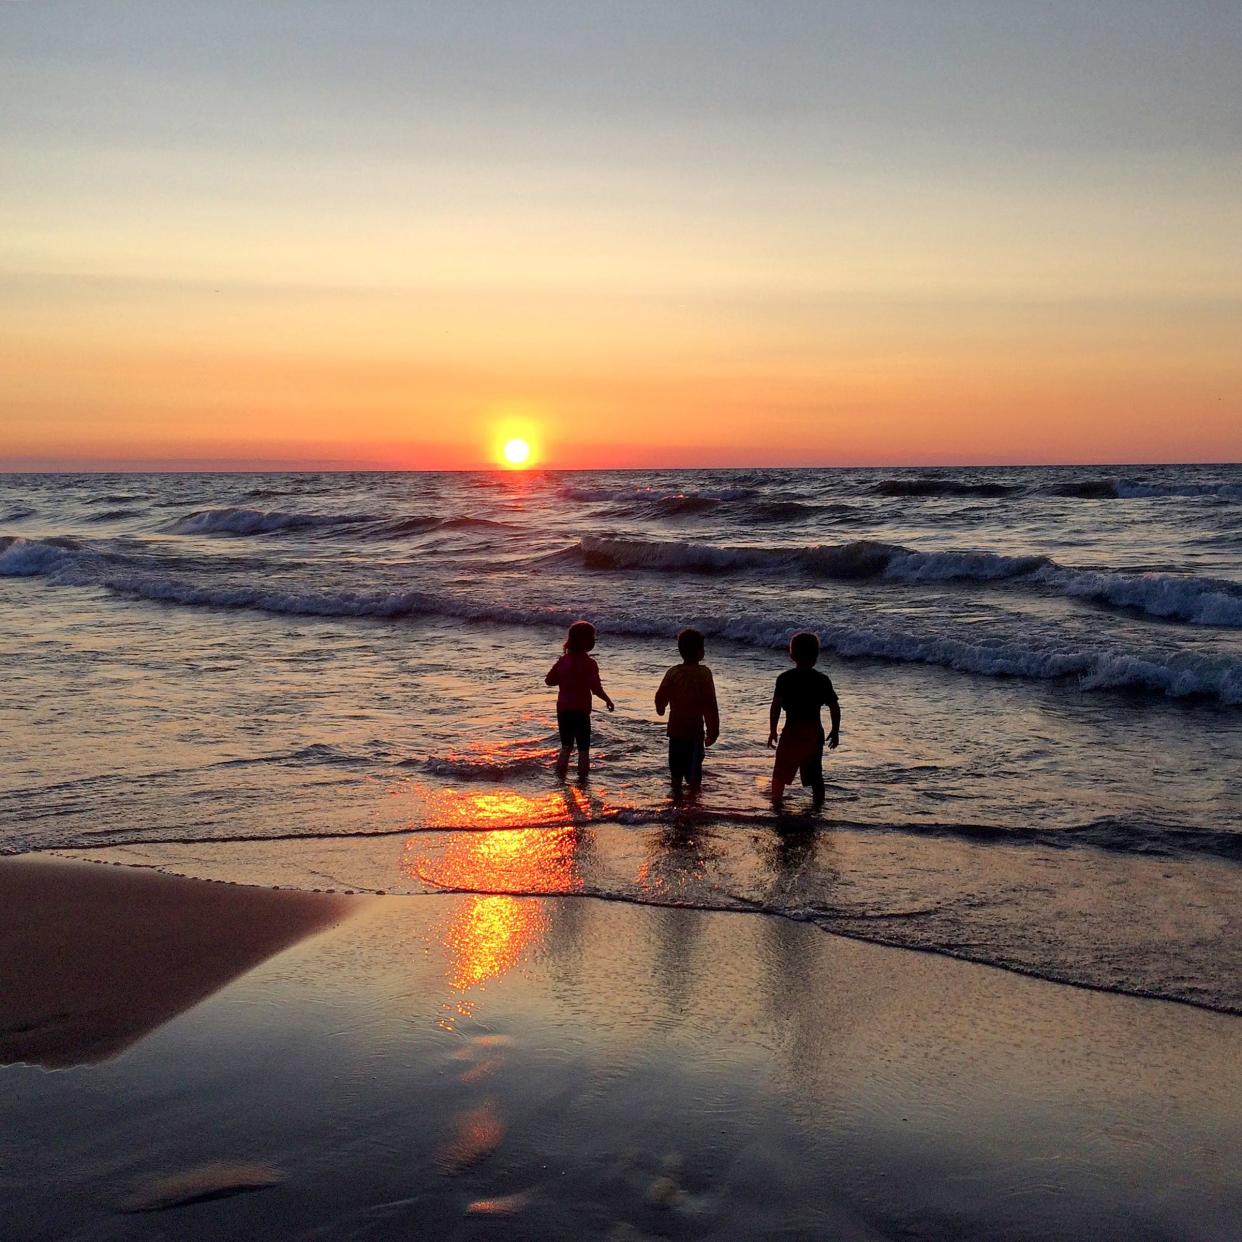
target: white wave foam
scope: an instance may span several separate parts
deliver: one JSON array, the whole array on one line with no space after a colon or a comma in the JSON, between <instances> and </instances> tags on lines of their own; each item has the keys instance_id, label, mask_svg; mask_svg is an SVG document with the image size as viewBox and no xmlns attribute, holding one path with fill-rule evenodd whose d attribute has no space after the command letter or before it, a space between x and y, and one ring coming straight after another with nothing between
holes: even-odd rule
<instances>
[{"instance_id":1,"label":"white wave foam","mask_svg":"<svg viewBox=\"0 0 1242 1242\"><path fill-rule=\"evenodd\" d=\"M668 541L589 537L582 538L580 546L586 564L596 567L698 572L719 572L793 568L819 576L844 579L882 577L902 581L949 581L957 579L988 581L1027 575L1051 563L1045 556L1010 556L983 551L925 553L880 541L858 540L836 545L782 547L728 546Z\"/></svg>"},{"instance_id":2,"label":"white wave foam","mask_svg":"<svg viewBox=\"0 0 1242 1242\"><path fill-rule=\"evenodd\" d=\"M694 619L706 635L779 650L797 628L815 628L826 648L843 656L928 664L977 675L1050 680L1077 678L1083 690L1131 688L1179 698L1201 696L1229 705L1242 704L1242 659L1226 655L1146 653L1075 644L1061 635L1029 631L1018 637L965 639L934 632L915 632L881 622L823 624L813 617L799 618L731 615ZM12 536L0 550L0 576L45 576L58 585L100 585L122 596L190 606L251 609L282 615L398 618L421 615L449 617L496 624L562 626L576 619L576 613L552 606L524 608L426 592L278 591L262 585L212 586L140 572L122 572L116 565L97 560L68 541L34 541ZM595 617L600 631L638 636L673 637L679 624L661 616L634 613Z\"/></svg>"},{"instance_id":3,"label":"white wave foam","mask_svg":"<svg viewBox=\"0 0 1242 1242\"><path fill-rule=\"evenodd\" d=\"M1179 620L1198 625L1232 628L1242 627L1242 587L1227 581L1196 577L1159 574L1122 575L1113 573L1072 570L1050 565L1035 576L1067 596L1088 599L1142 612L1151 617Z\"/></svg>"},{"instance_id":4,"label":"white wave foam","mask_svg":"<svg viewBox=\"0 0 1242 1242\"><path fill-rule=\"evenodd\" d=\"M66 541L44 540L33 540L18 536L0 538L0 577L22 577L51 575L74 564L73 545Z\"/></svg>"},{"instance_id":5,"label":"white wave foam","mask_svg":"<svg viewBox=\"0 0 1242 1242\"><path fill-rule=\"evenodd\" d=\"M590 567L685 572L736 572L790 569L835 579L877 578L909 583L930 582L1024 580L1072 598L1088 599L1163 619L1174 619L1205 626L1242 627L1242 585L1218 579L1150 573L1133 575L1065 568L1040 555L1012 556L983 551L922 552L896 545L864 540L835 545L784 548L728 547L691 543L587 537L580 542L584 562Z\"/></svg>"}]
</instances>

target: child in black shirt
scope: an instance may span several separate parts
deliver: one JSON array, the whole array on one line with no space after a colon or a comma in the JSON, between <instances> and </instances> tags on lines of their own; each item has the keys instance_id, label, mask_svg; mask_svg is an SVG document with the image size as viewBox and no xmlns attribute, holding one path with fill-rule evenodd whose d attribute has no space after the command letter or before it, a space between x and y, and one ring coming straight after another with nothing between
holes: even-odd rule
<instances>
[{"instance_id":1,"label":"child in black shirt","mask_svg":"<svg viewBox=\"0 0 1242 1242\"><path fill-rule=\"evenodd\" d=\"M821 646L816 634L801 631L790 639L789 653L796 666L778 676L770 711L770 730L768 746L776 749L771 789L773 801L780 802L786 785L799 773L804 786L811 787L815 804L823 803L825 792L822 762L825 739L831 750L839 745L840 713L839 702L830 678L814 669ZM826 740L819 711L824 704L829 707L832 728ZM786 724L778 739L777 732L782 709L786 715Z\"/></svg>"}]
</instances>

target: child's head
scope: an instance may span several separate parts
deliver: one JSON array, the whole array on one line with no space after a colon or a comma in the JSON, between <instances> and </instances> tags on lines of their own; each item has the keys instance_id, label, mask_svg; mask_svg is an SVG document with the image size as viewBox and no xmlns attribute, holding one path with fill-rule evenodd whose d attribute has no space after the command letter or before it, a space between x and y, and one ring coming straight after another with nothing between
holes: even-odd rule
<instances>
[{"instance_id":1,"label":"child's head","mask_svg":"<svg viewBox=\"0 0 1242 1242\"><path fill-rule=\"evenodd\" d=\"M565 653L587 653L594 648L596 640L596 631L592 624L583 619L572 624L569 628L564 646Z\"/></svg>"},{"instance_id":2,"label":"child's head","mask_svg":"<svg viewBox=\"0 0 1242 1242\"><path fill-rule=\"evenodd\" d=\"M789 656L799 667L811 667L815 665L818 659L820 651L820 642L818 636L812 632L804 631L793 635L789 643Z\"/></svg>"},{"instance_id":3,"label":"child's head","mask_svg":"<svg viewBox=\"0 0 1242 1242\"><path fill-rule=\"evenodd\" d=\"M705 640L703 634L695 628L689 627L681 629L677 637L677 645L679 653L686 663L698 663L703 659L705 652Z\"/></svg>"}]
</instances>

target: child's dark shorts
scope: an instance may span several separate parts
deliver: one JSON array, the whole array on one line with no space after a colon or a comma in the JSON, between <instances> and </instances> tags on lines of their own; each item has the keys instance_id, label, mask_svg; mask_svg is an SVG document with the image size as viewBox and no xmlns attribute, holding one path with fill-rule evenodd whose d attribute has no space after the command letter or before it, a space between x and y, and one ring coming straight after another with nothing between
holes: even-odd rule
<instances>
[{"instance_id":1,"label":"child's dark shorts","mask_svg":"<svg viewBox=\"0 0 1242 1242\"><path fill-rule=\"evenodd\" d=\"M668 745L669 767L673 781L678 782L684 780L693 785L701 784L704 755L704 742L701 738L669 738Z\"/></svg>"},{"instance_id":2,"label":"child's dark shorts","mask_svg":"<svg viewBox=\"0 0 1242 1242\"><path fill-rule=\"evenodd\" d=\"M557 710L557 719L559 734L562 748L569 749L576 745L580 752L587 750L591 747L591 716L589 712L578 710Z\"/></svg>"},{"instance_id":3,"label":"child's dark shorts","mask_svg":"<svg viewBox=\"0 0 1242 1242\"><path fill-rule=\"evenodd\" d=\"M822 764L825 735L822 725L811 721L797 721L787 724L780 736L776 751L773 773L773 779L782 784L791 784L796 774L800 775L802 786L814 786L823 782Z\"/></svg>"}]
</instances>

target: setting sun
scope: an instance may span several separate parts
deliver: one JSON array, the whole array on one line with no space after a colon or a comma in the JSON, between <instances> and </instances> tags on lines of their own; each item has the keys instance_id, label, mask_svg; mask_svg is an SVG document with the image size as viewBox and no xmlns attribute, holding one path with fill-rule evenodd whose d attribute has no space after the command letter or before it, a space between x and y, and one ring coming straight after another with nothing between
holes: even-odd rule
<instances>
[{"instance_id":1,"label":"setting sun","mask_svg":"<svg viewBox=\"0 0 1242 1242\"><path fill-rule=\"evenodd\" d=\"M528 464L531 456L530 442L520 438L515 438L507 441L502 448L502 457L505 464L510 467L519 468Z\"/></svg>"}]
</instances>

